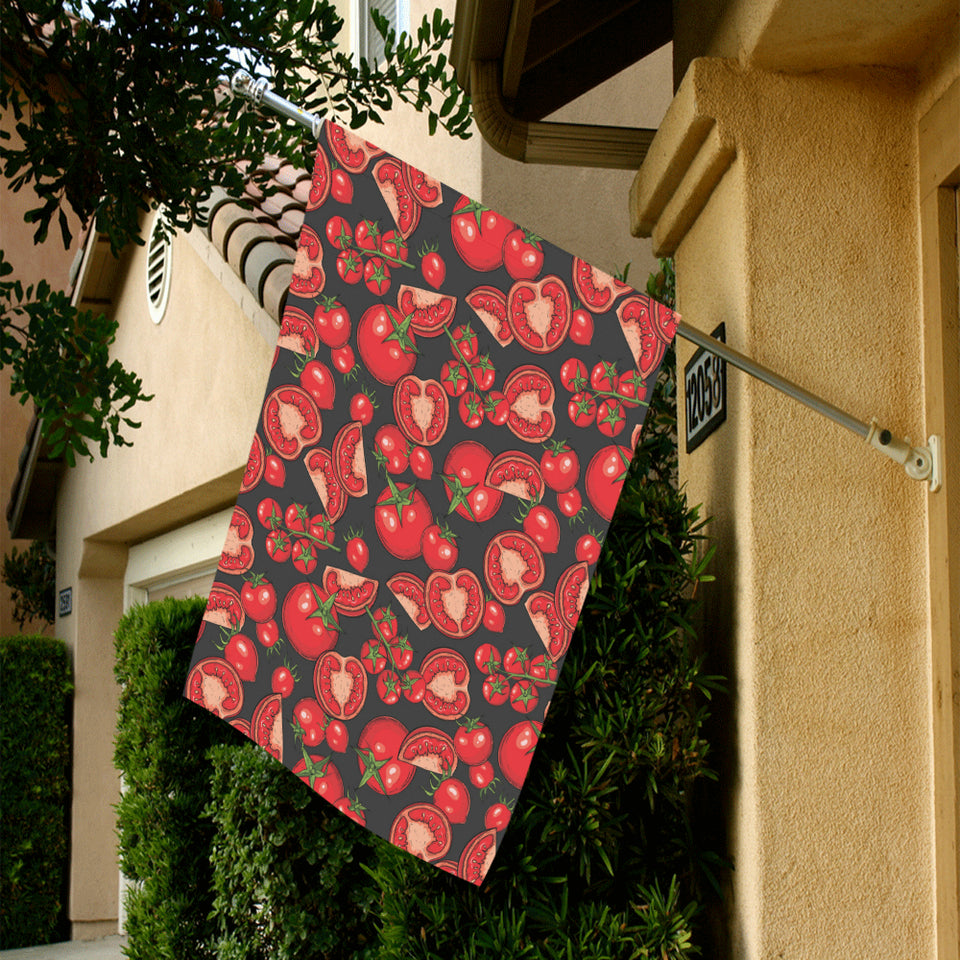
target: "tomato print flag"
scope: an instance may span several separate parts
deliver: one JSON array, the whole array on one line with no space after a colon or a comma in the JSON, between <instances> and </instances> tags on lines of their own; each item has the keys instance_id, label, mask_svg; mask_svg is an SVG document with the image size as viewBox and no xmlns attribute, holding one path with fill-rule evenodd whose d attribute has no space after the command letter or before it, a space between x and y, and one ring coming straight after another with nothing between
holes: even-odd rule
<instances>
[{"instance_id":1,"label":"tomato print flag","mask_svg":"<svg viewBox=\"0 0 960 960\"><path fill-rule=\"evenodd\" d=\"M679 317L648 297L334 124L326 123L317 152L310 195L261 415L186 682L185 696L242 731L337 809L412 854L474 884L484 881L524 780L644 418L645 401Z\"/></svg>"}]
</instances>

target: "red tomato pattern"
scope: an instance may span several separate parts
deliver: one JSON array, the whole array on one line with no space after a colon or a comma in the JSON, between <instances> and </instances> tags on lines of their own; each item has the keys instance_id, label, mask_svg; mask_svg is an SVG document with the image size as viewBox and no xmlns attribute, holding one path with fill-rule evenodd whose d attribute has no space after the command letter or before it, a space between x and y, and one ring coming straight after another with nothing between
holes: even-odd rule
<instances>
[{"instance_id":1,"label":"red tomato pattern","mask_svg":"<svg viewBox=\"0 0 960 960\"><path fill-rule=\"evenodd\" d=\"M304 228L328 265L317 290L293 283L265 396L272 414L261 416L237 506L251 522L230 524L223 556L244 558L219 569L198 639L184 696L232 721L340 811L388 840L407 833L395 825L425 807L436 844L450 842L442 863L477 885L494 859L488 852L478 872L476 851L500 844L525 778L586 591L583 571L592 572L644 419L647 394L678 321L671 311L484 206L328 122L321 136L316 170L334 170L334 187L313 193ZM337 672L315 669L326 651L336 651ZM331 710L353 690L356 712Z\"/></svg>"}]
</instances>

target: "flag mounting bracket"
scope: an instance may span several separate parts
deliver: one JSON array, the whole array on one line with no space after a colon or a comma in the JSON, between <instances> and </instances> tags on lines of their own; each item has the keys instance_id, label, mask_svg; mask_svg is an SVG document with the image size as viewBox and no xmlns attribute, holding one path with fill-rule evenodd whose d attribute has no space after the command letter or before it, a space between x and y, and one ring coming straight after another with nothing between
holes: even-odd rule
<instances>
[{"instance_id":1,"label":"flag mounting bracket","mask_svg":"<svg viewBox=\"0 0 960 960\"><path fill-rule=\"evenodd\" d=\"M898 438L888 429L880 427L875 419L867 423L860 421L826 401L812 394L729 347L724 343L681 321L675 333L725 361L852 431L869 443L873 448L901 465L911 479L929 482L930 493L939 490L942 482L941 466L942 460L941 441L937 435L929 436L927 446L913 446L909 438ZM273 93L266 79L253 77L244 70L237 70L229 80L223 79L233 93L245 96L258 106L262 105L308 129L315 140L319 138L322 122L321 118L302 109L290 101Z\"/></svg>"},{"instance_id":2,"label":"flag mounting bracket","mask_svg":"<svg viewBox=\"0 0 960 960\"><path fill-rule=\"evenodd\" d=\"M680 336L825 416L866 440L874 449L900 464L911 479L929 482L930 493L939 491L942 481L941 469L942 455L940 439L937 435L929 436L927 446L913 446L909 438L898 438L887 429L880 427L876 419L865 423L764 367L720 341L681 321L675 333Z\"/></svg>"}]
</instances>

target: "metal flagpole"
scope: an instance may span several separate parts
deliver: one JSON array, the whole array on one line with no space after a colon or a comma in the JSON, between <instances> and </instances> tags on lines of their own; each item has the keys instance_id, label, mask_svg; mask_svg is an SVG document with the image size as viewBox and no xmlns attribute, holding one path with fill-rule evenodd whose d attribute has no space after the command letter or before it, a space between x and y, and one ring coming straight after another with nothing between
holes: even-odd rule
<instances>
[{"instance_id":1,"label":"metal flagpole","mask_svg":"<svg viewBox=\"0 0 960 960\"><path fill-rule=\"evenodd\" d=\"M931 492L936 492L941 487L939 436L929 436L927 446L913 446L908 438L897 438L888 430L880 427L875 419L868 423L863 422L729 347L724 343L681 321L675 333L710 353L827 417L866 440L874 449L902 465L910 478L929 482ZM229 82L232 91L247 97L257 105L261 104L307 128L316 140L319 136L322 119L306 112L291 102L273 93L265 79L254 79L246 72L241 70L236 72Z\"/></svg>"}]
</instances>

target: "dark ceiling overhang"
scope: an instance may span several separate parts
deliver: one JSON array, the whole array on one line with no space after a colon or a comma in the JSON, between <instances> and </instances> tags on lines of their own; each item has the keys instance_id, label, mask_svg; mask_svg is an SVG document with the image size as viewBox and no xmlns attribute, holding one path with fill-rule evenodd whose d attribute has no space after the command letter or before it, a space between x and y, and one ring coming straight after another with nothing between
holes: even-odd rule
<instances>
[{"instance_id":1,"label":"dark ceiling overhang","mask_svg":"<svg viewBox=\"0 0 960 960\"><path fill-rule=\"evenodd\" d=\"M637 169L656 131L637 128L553 122L542 119L630 66L672 39L672 5L670 0L457 0L451 58L460 84L471 96L477 125L485 140L500 153L521 161Z\"/></svg>"}]
</instances>

